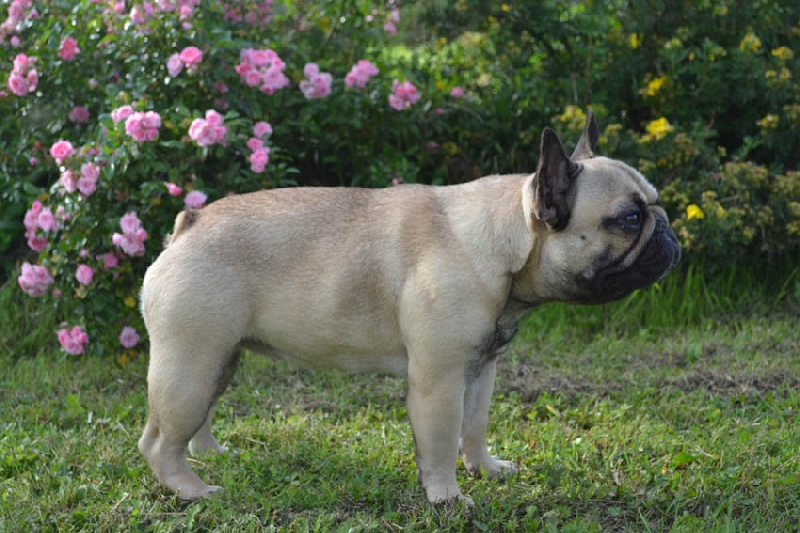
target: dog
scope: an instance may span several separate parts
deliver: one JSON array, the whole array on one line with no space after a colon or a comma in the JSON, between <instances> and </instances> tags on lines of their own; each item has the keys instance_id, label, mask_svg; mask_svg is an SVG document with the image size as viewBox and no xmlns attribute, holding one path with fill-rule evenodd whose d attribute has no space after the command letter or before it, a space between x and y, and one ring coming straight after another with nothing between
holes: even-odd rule
<instances>
[{"instance_id":1,"label":"dog","mask_svg":"<svg viewBox=\"0 0 800 533\"><path fill-rule=\"evenodd\" d=\"M415 444L419 479L430 502L457 499L473 504L457 486L456 467L459 451L470 474L492 478L517 471L515 463L492 456L486 446L489 406L494 387L497 357L509 346L520 320L536 307L554 301L597 304L622 298L663 278L679 260L680 248L655 189L638 171L620 161L596 155L599 127L591 111L573 154L568 157L558 136L548 127L542 132L538 165L534 174L496 175L453 186L402 185L386 189L320 188L275 189L227 197L200 209L180 212L166 247L144 276L141 308L150 339L148 382L149 417L137 446L160 482L186 500L209 497L222 487L206 484L191 469L185 455L225 451L211 433L212 408L234 373L241 348L282 357L312 366L393 374L408 378L407 407Z\"/></svg>"}]
</instances>

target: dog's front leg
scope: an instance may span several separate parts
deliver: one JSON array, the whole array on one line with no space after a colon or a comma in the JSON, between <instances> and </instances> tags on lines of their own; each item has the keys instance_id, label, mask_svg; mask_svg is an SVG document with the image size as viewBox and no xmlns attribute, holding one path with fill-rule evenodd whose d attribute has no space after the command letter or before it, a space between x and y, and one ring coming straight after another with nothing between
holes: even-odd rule
<instances>
[{"instance_id":1,"label":"dog's front leg","mask_svg":"<svg viewBox=\"0 0 800 533\"><path fill-rule=\"evenodd\" d=\"M472 476L480 477L482 468L488 477L492 478L515 472L518 468L513 462L499 459L489 453L486 444L486 435L489 418L488 417L490 403L494 387L496 371L496 360L491 360L484 363L478 374L467 378L464 400L464 415L461 436L461 448L465 466Z\"/></svg>"},{"instance_id":2,"label":"dog's front leg","mask_svg":"<svg viewBox=\"0 0 800 533\"><path fill-rule=\"evenodd\" d=\"M459 434L462 423L465 382L463 365L448 363L447 358L425 354L417 360L412 356L409 363L409 374L408 411L416 447L416 457L420 480L425 489L428 500L433 503L457 498L472 506L472 501L461 493L456 480L456 464L458 456Z\"/></svg>"}]
</instances>

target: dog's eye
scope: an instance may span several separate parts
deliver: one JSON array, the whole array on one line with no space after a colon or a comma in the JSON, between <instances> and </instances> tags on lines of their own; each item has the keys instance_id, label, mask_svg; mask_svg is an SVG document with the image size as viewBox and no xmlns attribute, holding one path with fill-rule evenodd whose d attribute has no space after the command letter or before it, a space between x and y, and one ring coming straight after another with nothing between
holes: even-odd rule
<instances>
[{"instance_id":1,"label":"dog's eye","mask_svg":"<svg viewBox=\"0 0 800 533\"><path fill-rule=\"evenodd\" d=\"M642 222L643 218L641 211L637 210L629 213L620 218L620 222L621 226L625 229L634 231L638 231L641 227Z\"/></svg>"}]
</instances>

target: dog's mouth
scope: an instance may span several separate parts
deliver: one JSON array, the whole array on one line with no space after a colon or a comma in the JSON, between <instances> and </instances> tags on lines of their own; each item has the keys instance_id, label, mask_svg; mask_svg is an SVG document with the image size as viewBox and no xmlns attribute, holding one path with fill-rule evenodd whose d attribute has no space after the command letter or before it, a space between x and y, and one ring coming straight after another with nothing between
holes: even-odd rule
<instances>
[{"instance_id":1,"label":"dog's mouth","mask_svg":"<svg viewBox=\"0 0 800 533\"><path fill-rule=\"evenodd\" d=\"M677 237L663 218L655 217L655 228L651 237L632 264L627 263L625 256L613 263L598 268L594 276L590 279L583 278L579 280L581 285L585 288L588 296L588 303L602 303L621 299L638 289L644 288L663 279L678 263L681 256L680 247Z\"/></svg>"}]
</instances>

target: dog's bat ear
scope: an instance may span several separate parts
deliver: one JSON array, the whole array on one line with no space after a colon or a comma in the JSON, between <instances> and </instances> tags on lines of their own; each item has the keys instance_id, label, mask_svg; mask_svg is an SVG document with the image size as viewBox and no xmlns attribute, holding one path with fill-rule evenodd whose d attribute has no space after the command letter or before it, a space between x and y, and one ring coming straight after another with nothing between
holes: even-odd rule
<instances>
[{"instance_id":1,"label":"dog's bat ear","mask_svg":"<svg viewBox=\"0 0 800 533\"><path fill-rule=\"evenodd\" d=\"M600 133L595 114L591 109L588 112L586 125L571 157L572 161L577 161L594 157L597 153L596 148Z\"/></svg>"},{"instance_id":2,"label":"dog's bat ear","mask_svg":"<svg viewBox=\"0 0 800 533\"><path fill-rule=\"evenodd\" d=\"M580 166L569 159L566 155L560 139L551 128L545 128L541 136L540 155L535 176L532 183L533 189L533 214L553 229L558 230L563 229L569 221L571 209L571 203L568 194Z\"/></svg>"}]
</instances>

